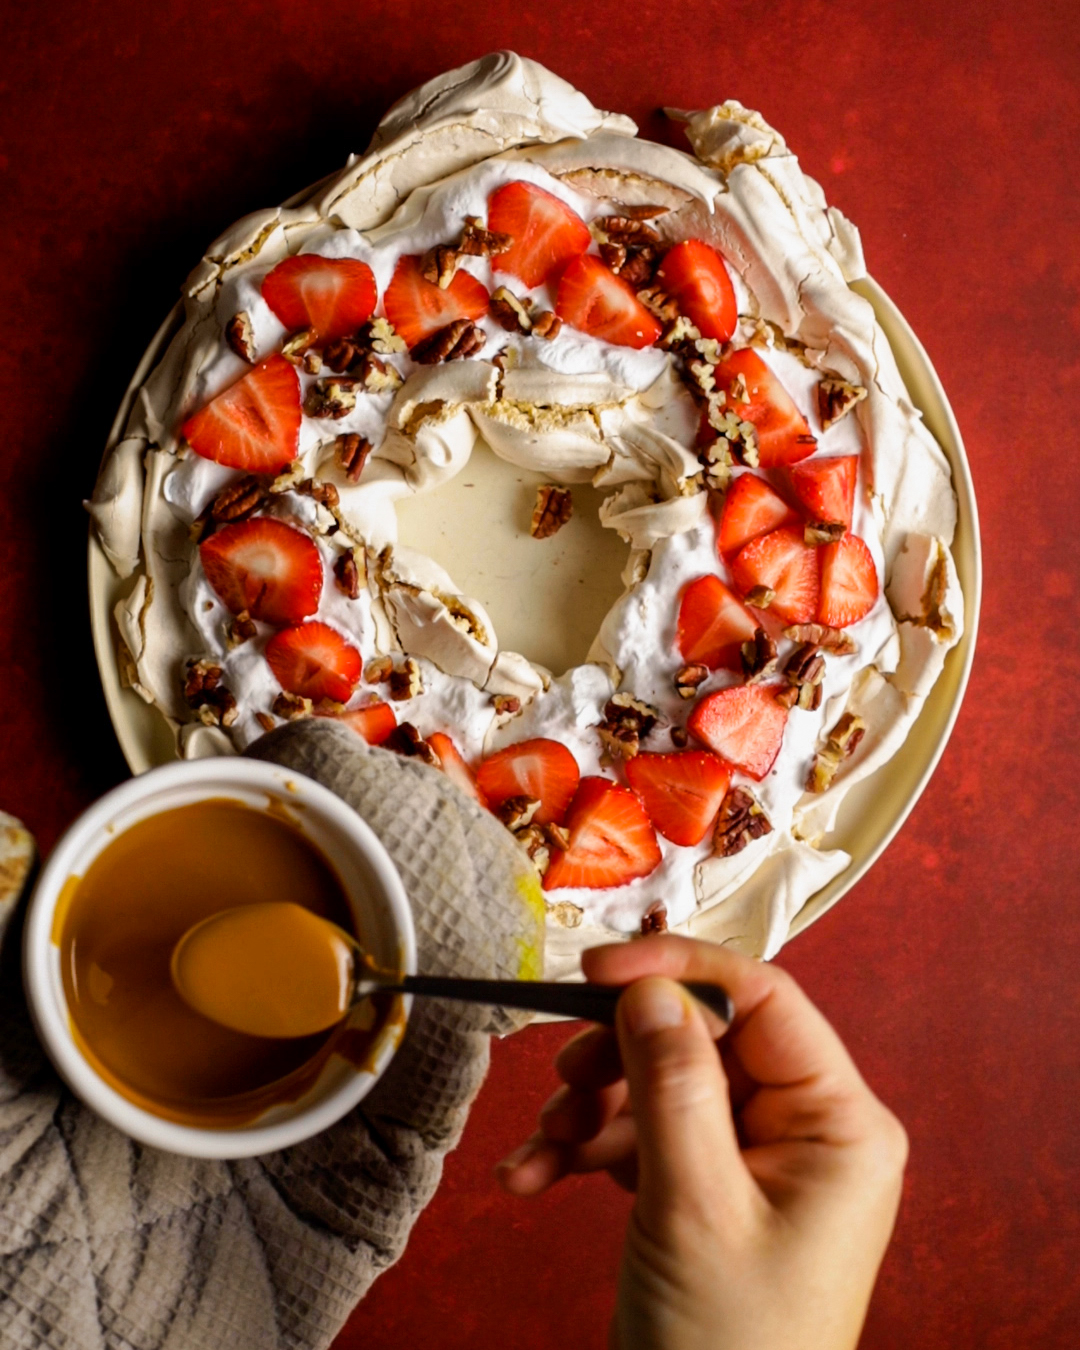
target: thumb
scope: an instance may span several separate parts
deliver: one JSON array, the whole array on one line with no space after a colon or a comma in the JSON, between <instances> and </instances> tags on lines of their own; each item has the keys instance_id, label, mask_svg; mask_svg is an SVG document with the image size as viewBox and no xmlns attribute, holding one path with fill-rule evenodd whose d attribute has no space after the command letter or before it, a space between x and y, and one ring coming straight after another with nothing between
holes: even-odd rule
<instances>
[{"instance_id":1,"label":"thumb","mask_svg":"<svg viewBox=\"0 0 1080 1350\"><path fill-rule=\"evenodd\" d=\"M683 987L670 979L649 976L630 985L617 1003L617 1032L638 1139L638 1210L641 1218L655 1233L668 1227L672 1218L701 1211L715 1221L718 1212L749 1204L753 1183L741 1157L730 1105L727 1080L716 1047L697 1004Z\"/></svg>"}]
</instances>

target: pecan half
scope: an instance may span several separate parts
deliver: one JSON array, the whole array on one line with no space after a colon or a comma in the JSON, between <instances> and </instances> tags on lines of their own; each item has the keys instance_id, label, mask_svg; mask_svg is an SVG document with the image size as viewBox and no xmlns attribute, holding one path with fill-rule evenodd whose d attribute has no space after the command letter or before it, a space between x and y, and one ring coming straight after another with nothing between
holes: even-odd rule
<instances>
[{"instance_id":1,"label":"pecan half","mask_svg":"<svg viewBox=\"0 0 1080 1350\"><path fill-rule=\"evenodd\" d=\"M282 691L275 698L272 704L272 710L278 717L291 721L311 716L313 712L313 703L311 699L286 691Z\"/></svg>"},{"instance_id":2,"label":"pecan half","mask_svg":"<svg viewBox=\"0 0 1080 1350\"><path fill-rule=\"evenodd\" d=\"M784 671L788 684L798 690L797 705L809 711L821 706L821 687L825 672L825 659L814 644L802 643L792 652L785 663Z\"/></svg>"},{"instance_id":3,"label":"pecan half","mask_svg":"<svg viewBox=\"0 0 1080 1350\"><path fill-rule=\"evenodd\" d=\"M566 827L550 821L541 827L549 844L560 851L566 851L570 844L570 833Z\"/></svg>"},{"instance_id":4,"label":"pecan half","mask_svg":"<svg viewBox=\"0 0 1080 1350\"><path fill-rule=\"evenodd\" d=\"M354 433L339 435L334 442L334 452L337 463L350 483L358 482L373 448L369 440Z\"/></svg>"},{"instance_id":5,"label":"pecan half","mask_svg":"<svg viewBox=\"0 0 1080 1350\"><path fill-rule=\"evenodd\" d=\"M817 385L817 396L819 416L823 432L841 418L863 399L867 397L867 390L860 386L853 385L838 377L825 376Z\"/></svg>"},{"instance_id":6,"label":"pecan half","mask_svg":"<svg viewBox=\"0 0 1080 1350\"><path fill-rule=\"evenodd\" d=\"M818 624L791 625L784 629L784 636L797 643L809 643L835 655L850 655L856 653L857 645L850 635L842 630L831 628Z\"/></svg>"},{"instance_id":7,"label":"pecan half","mask_svg":"<svg viewBox=\"0 0 1080 1350\"><path fill-rule=\"evenodd\" d=\"M322 361L332 371L339 374L350 372L355 364L359 362L367 349L353 338L341 337L328 342L322 352Z\"/></svg>"},{"instance_id":8,"label":"pecan half","mask_svg":"<svg viewBox=\"0 0 1080 1350\"><path fill-rule=\"evenodd\" d=\"M393 662L390 656L382 656L370 660L364 669L363 676L366 683L373 684L383 683L389 680L393 672Z\"/></svg>"},{"instance_id":9,"label":"pecan half","mask_svg":"<svg viewBox=\"0 0 1080 1350\"><path fill-rule=\"evenodd\" d=\"M642 937L654 933L660 933L668 931L667 909L662 901L653 901L641 917L640 930Z\"/></svg>"},{"instance_id":10,"label":"pecan half","mask_svg":"<svg viewBox=\"0 0 1080 1350\"><path fill-rule=\"evenodd\" d=\"M762 584L751 588L745 596L745 601L749 605L762 610L769 608L775 599L776 591Z\"/></svg>"},{"instance_id":11,"label":"pecan half","mask_svg":"<svg viewBox=\"0 0 1080 1350\"><path fill-rule=\"evenodd\" d=\"M528 333L532 328L532 302L526 298L520 298L507 288L500 286L492 294L489 303L489 313L506 331Z\"/></svg>"},{"instance_id":12,"label":"pecan half","mask_svg":"<svg viewBox=\"0 0 1080 1350\"><path fill-rule=\"evenodd\" d=\"M409 722L401 722L382 743L382 747L406 757L414 757L435 768L441 768L441 762L435 750L420 734L417 728Z\"/></svg>"},{"instance_id":13,"label":"pecan half","mask_svg":"<svg viewBox=\"0 0 1080 1350\"><path fill-rule=\"evenodd\" d=\"M466 319L456 319L429 337L420 341L411 351L412 358L420 364L435 364L439 362L471 357L482 349L486 340L485 334L473 321Z\"/></svg>"},{"instance_id":14,"label":"pecan half","mask_svg":"<svg viewBox=\"0 0 1080 1350\"><path fill-rule=\"evenodd\" d=\"M413 658L409 657L404 662L401 668L392 671L389 677L389 696L396 701L404 701L417 696L423 692L422 676L418 664Z\"/></svg>"},{"instance_id":15,"label":"pecan half","mask_svg":"<svg viewBox=\"0 0 1080 1350\"><path fill-rule=\"evenodd\" d=\"M338 490L334 484L308 478L301 481L296 487L296 492L310 497L320 505L331 511L338 506L340 501Z\"/></svg>"},{"instance_id":16,"label":"pecan half","mask_svg":"<svg viewBox=\"0 0 1080 1350\"><path fill-rule=\"evenodd\" d=\"M490 257L504 253L512 247L514 241L511 235L486 229L478 217L466 216L461 239L458 248L459 252L468 256Z\"/></svg>"},{"instance_id":17,"label":"pecan half","mask_svg":"<svg viewBox=\"0 0 1080 1350\"><path fill-rule=\"evenodd\" d=\"M656 709L626 693L618 693L605 704L603 721L598 725L598 733L607 752L614 757L629 759L639 754L641 741L653 730L660 717Z\"/></svg>"},{"instance_id":18,"label":"pecan half","mask_svg":"<svg viewBox=\"0 0 1080 1350\"><path fill-rule=\"evenodd\" d=\"M243 610L232 618L225 631L226 645L231 649L236 647L254 638L257 634L257 626L247 610Z\"/></svg>"},{"instance_id":19,"label":"pecan half","mask_svg":"<svg viewBox=\"0 0 1080 1350\"><path fill-rule=\"evenodd\" d=\"M361 574L357 563L354 549L348 549L340 553L334 564L334 574L336 587L350 600L355 600L359 597L361 589Z\"/></svg>"},{"instance_id":20,"label":"pecan half","mask_svg":"<svg viewBox=\"0 0 1080 1350\"><path fill-rule=\"evenodd\" d=\"M530 532L535 539L546 539L557 533L569 520L572 514L572 497L570 489L551 484L538 486L536 500L531 519Z\"/></svg>"},{"instance_id":21,"label":"pecan half","mask_svg":"<svg viewBox=\"0 0 1080 1350\"><path fill-rule=\"evenodd\" d=\"M497 818L513 833L530 825L541 805L541 801L523 794L513 796L504 800L495 811Z\"/></svg>"},{"instance_id":22,"label":"pecan half","mask_svg":"<svg viewBox=\"0 0 1080 1350\"><path fill-rule=\"evenodd\" d=\"M755 629L754 638L741 645L740 654L744 676L747 682L765 679L775 671L777 664L777 648L774 641L764 628L760 627Z\"/></svg>"},{"instance_id":23,"label":"pecan half","mask_svg":"<svg viewBox=\"0 0 1080 1350\"><path fill-rule=\"evenodd\" d=\"M364 324L358 332L355 340L377 354L386 355L404 353L408 350L406 342L397 333L392 324L384 317L375 317Z\"/></svg>"},{"instance_id":24,"label":"pecan half","mask_svg":"<svg viewBox=\"0 0 1080 1350\"><path fill-rule=\"evenodd\" d=\"M561 331L563 324L562 319L551 311L543 311L534 318L532 328L532 335L547 340L551 340L558 336Z\"/></svg>"},{"instance_id":25,"label":"pecan half","mask_svg":"<svg viewBox=\"0 0 1080 1350\"><path fill-rule=\"evenodd\" d=\"M421 272L425 280L444 289L449 287L456 273L460 255L460 251L448 245L438 245L429 250L421 259Z\"/></svg>"},{"instance_id":26,"label":"pecan half","mask_svg":"<svg viewBox=\"0 0 1080 1350\"><path fill-rule=\"evenodd\" d=\"M730 857L740 852L754 840L772 832L772 826L760 805L750 791L740 786L729 790L720 806L713 837L713 856Z\"/></svg>"},{"instance_id":27,"label":"pecan half","mask_svg":"<svg viewBox=\"0 0 1080 1350\"><path fill-rule=\"evenodd\" d=\"M314 418L324 418L339 419L349 414L356 407L358 387L362 387L358 380L347 378L329 378L317 380L308 390L302 407L305 414Z\"/></svg>"},{"instance_id":28,"label":"pecan half","mask_svg":"<svg viewBox=\"0 0 1080 1350\"><path fill-rule=\"evenodd\" d=\"M810 522L804 526L804 542L811 546L822 546L839 541L847 532L846 526L839 522Z\"/></svg>"},{"instance_id":29,"label":"pecan half","mask_svg":"<svg viewBox=\"0 0 1080 1350\"><path fill-rule=\"evenodd\" d=\"M805 786L808 792L818 794L824 792L831 784L841 764L853 754L865 735L866 725L862 718L850 712L845 712L828 734L825 744L816 754Z\"/></svg>"},{"instance_id":30,"label":"pecan half","mask_svg":"<svg viewBox=\"0 0 1080 1350\"><path fill-rule=\"evenodd\" d=\"M235 354L248 363L254 364L256 359L253 329L249 314L245 311L240 311L229 320L225 327L224 336L229 347Z\"/></svg>"},{"instance_id":31,"label":"pecan half","mask_svg":"<svg viewBox=\"0 0 1080 1350\"><path fill-rule=\"evenodd\" d=\"M709 669L706 665L699 663L691 663L679 669L674 678L674 687L681 698L688 699L695 697L698 687L709 677Z\"/></svg>"},{"instance_id":32,"label":"pecan half","mask_svg":"<svg viewBox=\"0 0 1080 1350\"><path fill-rule=\"evenodd\" d=\"M253 475L248 475L224 487L214 498L210 508L210 518L217 523L231 523L245 520L262 507L269 498L264 481Z\"/></svg>"},{"instance_id":33,"label":"pecan half","mask_svg":"<svg viewBox=\"0 0 1080 1350\"><path fill-rule=\"evenodd\" d=\"M293 365L302 367L310 373L316 373L321 365L321 355L314 350L319 339L319 334L313 326L291 334L282 347L281 355Z\"/></svg>"},{"instance_id":34,"label":"pecan half","mask_svg":"<svg viewBox=\"0 0 1080 1350\"><path fill-rule=\"evenodd\" d=\"M646 218L636 216L627 211L622 214L603 217L593 223L610 240L621 242L629 240L659 247L661 243L660 235L654 228L646 223Z\"/></svg>"}]
</instances>

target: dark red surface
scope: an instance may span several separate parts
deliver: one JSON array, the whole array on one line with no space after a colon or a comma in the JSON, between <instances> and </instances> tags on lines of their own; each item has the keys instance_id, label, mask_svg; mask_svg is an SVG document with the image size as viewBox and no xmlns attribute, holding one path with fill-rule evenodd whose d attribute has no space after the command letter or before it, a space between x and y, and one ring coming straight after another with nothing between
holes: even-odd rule
<instances>
[{"instance_id":1,"label":"dark red surface","mask_svg":"<svg viewBox=\"0 0 1080 1350\"><path fill-rule=\"evenodd\" d=\"M871 1082L908 1125L913 1147L903 1212L863 1337L866 1350L1076 1346L1080 1313L1080 1130L1076 1129L1080 867L1077 844L1077 408L1080 403L1080 200L1072 180L1080 113L1080 29L1074 5L878 0L850 7L824 3L589 4L559 0L528 7L474 3L144 3L14 5L0 9L3 440L0 444L0 806L24 816L46 848L72 816L125 773L98 690L85 614L82 497L89 491L112 414L138 358L204 245L238 214L278 201L363 147L381 109L421 79L501 45L541 59L584 89L598 105L630 112L650 137L676 139L655 110L739 98L776 124L829 195L861 228L870 268L919 333L937 366L967 441L982 517L987 582L978 657L964 710L937 774L903 832L864 883L781 957L839 1027ZM489 1179L490 1165L524 1135L553 1082L548 1062L564 1033L546 1028L494 1047L494 1069L440 1190L403 1258L355 1313L337 1347L603 1347L627 1200L600 1178L571 1184L532 1204L502 1198Z\"/></svg>"}]
</instances>

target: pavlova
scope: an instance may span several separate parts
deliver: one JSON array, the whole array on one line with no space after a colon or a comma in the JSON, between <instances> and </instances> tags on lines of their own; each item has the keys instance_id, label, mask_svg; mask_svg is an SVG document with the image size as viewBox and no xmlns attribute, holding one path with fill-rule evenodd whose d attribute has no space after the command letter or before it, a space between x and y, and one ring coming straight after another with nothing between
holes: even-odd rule
<instances>
[{"instance_id":1,"label":"pavlova","mask_svg":"<svg viewBox=\"0 0 1080 1350\"><path fill-rule=\"evenodd\" d=\"M604 929L627 933L675 925L717 908L715 933L774 954L802 904L850 862L827 842L843 794L899 748L962 627L962 599L950 551L957 510L947 461L913 407L870 305L847 285L864 274L858 237L761 117L734 102L682 116L693 156L638 139L628 118L605 113L537 64L503 52L436 79L390 110L366 154L288 206L247 217L214 244L185 287L185 320L138 394L123 438L106 458L90 508L105 553L130 588L116 610L122 678L172 723L181 755L234 752L287 718L334 716L370 742L426 761L499 816L537 863L551 915L554 962ZM426 555L398 544L395 503L459 475L480 439L506 463L540 473L531 532L549 538L570 516L577 483L606 490L599 518L629 543L622 595L603 621L587 661L557 676L501 645L487 611Z\"/></svg>"}]
</instances>

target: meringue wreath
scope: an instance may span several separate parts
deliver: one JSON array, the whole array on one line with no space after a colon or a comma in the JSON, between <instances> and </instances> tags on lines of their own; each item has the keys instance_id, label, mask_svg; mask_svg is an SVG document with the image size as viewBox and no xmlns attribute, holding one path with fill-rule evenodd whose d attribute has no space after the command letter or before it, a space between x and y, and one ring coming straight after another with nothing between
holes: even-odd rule
<instances>
[{"instance_id":1,"label":"meringue wreath","mask_svg":"<svg viewBox=\"0 0 1080 1350\"><path fill-rule=\"evenodd\" d=\"M957 511L948 462L913 407L870 305L847 285L865 274L858 236L760 116L733 102L682 115L692 156L639 139L629 119L602 111L538 64L502 52L430 81L388 112L366 153L286 207L249 215L213 244L184 287L185 320L138 394L124 435L105 461L90 508L106 556L131 587L116 608L121 676L174 726L180 755L235 752L288 717L334 716L371 743L425 759L504 820L536 862L548 904L553 967L605 931L648 932L716 910L711 932L770 956L780 948L801 905L851 861L827 841L844 793L897 751L962 629L962 598L950 550ZM576 484L604 491L599 520L628 543L621 595L605 617L586 660L557 676L501 645L488 612L428 556L398 544L396 504L459 476L480 442L535 483L534 535L549 538L573 511Z\"/></svg>"}]
</instances>

